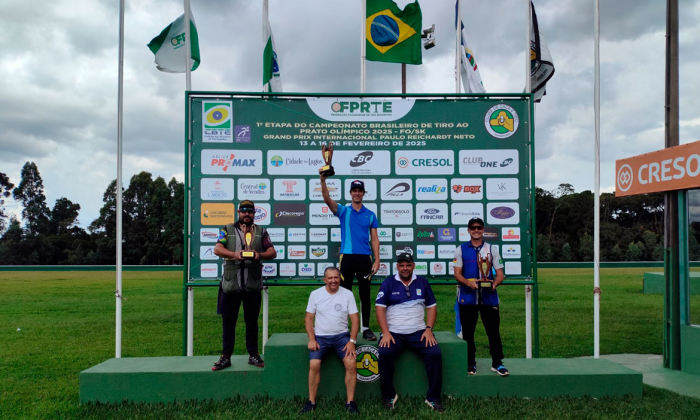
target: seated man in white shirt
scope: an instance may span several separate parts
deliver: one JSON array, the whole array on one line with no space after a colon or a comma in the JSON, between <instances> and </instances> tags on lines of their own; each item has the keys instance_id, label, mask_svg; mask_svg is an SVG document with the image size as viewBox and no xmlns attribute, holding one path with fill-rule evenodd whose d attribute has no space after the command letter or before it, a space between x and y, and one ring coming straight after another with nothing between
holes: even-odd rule
<instances>
[{"instance_id":1,"label":"seated man in white shirt","mask_svg":"<svg viewBox=\"0 0 700 420\"><path fill-rule=\"evenodd\" d=\"M348 412L360 414L354 399L356 383L356 340L359 328L359 316L353 292L340 287L340 271L334 267L327 267L324 273L325 286L313 291L310 296L306 311L305 326L309 339L308 347L310 351L309 389L309 398L300 413L307 413L313 411L316 407L316 395L320 380L320 372L322 357L329 352L335 352L342 360L346 369L345 379L347 398L345 406ZM348 333L348 315L352 321L352 330Z\"/></svg>"}]
</instances>

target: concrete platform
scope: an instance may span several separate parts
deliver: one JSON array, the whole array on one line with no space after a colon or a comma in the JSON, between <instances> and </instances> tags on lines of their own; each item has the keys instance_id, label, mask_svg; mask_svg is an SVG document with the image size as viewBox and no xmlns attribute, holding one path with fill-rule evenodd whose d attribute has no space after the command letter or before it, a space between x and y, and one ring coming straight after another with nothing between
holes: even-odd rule
<instances>
[{"instance_id":1,"label":"concrete platform","mask_svg":"<svg viewBox=\"0 0 700 420\"><path fill-rule=\"evenodd\" d=\"M165 402L210 399L218 400L238 396L266 395L275 398L285 398L308 395L308 360L307 339L305 334L274 334L268 342L265 351L266 368L261 369L247 365L247 356L233 356L233 367L217 372L210 371L218 356L139 358L111 359L80 373L80 402L87 402ZM478 375L468 376L466 370L466 343L449 332L435 332L443 354L443 394L455 396L508 396L534 398L559 396L594 397L632 395L642 397L642 374L610 360L577 359L506 359L505 363L511 373L507 378L490 371L490 359L477 359ZM415 354L407 350L398 362L394 382L400 395L424 395L427 390L427 381L423 364ZM319 396L345 395L343 366L336 356L325 359L322 366ZM379 379L369 382L357 382L356 399L379 398ZM377 344L360 340L359 345Z\"/></svg>"},{"instance_id":2,"label":"concrete platform","mask_svg":"<svg viewBox=\"0 0 700 420\"><path fill-rule=\"evenodd\" d=\"M663 272L645 272L643 279L643 293L648 294L663 294L665 289L665 280ZM700 272L690 272L690 295L700 295Z\"/></svg>"}]
</instances>

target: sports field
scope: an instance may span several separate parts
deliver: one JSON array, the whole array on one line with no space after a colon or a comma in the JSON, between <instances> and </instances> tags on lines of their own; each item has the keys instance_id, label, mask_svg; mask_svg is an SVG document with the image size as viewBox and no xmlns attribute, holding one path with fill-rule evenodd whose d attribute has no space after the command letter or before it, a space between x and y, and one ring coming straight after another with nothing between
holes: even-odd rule
<instances>
[{"instance_id":1,"label":"sports field","mask_svg":"<svg viewBox=\"0 0 700 420\"><path fill-rule=\"evenodd\" d=\"M109 405L78 405L78 372L114 356L114 272L0 272L0 418L244 418L293 418L303 403L302 399L282 401L263 399L157 405L133 404ZM562 398L534 400L492 398L445 399L446 412L441 418L677 418L700 418L700 400L645 386L643 398L591 399ZM182 280L179 272L124 272L123 357L168 356L181 355L182 321ZM642 278L645 268L602 269L601 353L662 353L663 296L642 294ZM540 337L541 357L571 357L591 355L593 347L592 269L540 269ZM303 332L303 318L310 287L276 287L270 291L270 332ZM525 357L524 294L522 286L499 288L505 353L507 357ZM195 355L213 355L220 351L220 319L215 313L216 289L208 288L195 291ZM360 401L359 407L363 414L384 417L420 418L433 416L419 398L404 398L394 414L381 412L379 401ZM454 287L444 286L435 288L438 305L437 330L454 330ZM321 401L314 418L336 418L344 416L341 399ZM483 327L477 329L478 357L487 357L488 353ZM692 296L691 315L695 323L700 322L700 296ZM238 328L235 354L244 354L243 328Z\"/></svg>"}]
</instances>

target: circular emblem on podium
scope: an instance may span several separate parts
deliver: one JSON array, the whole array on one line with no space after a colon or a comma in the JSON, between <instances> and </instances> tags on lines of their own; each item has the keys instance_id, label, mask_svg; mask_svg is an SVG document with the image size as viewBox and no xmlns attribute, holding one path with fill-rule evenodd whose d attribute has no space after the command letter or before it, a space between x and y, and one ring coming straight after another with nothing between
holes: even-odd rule
<instances>
[{"instance_id":1,"label":"circular emblem on podium","mask_svg":"<svg viewBox=\"0 0 700 420\"><path fill-rule=\"evenodd\" d=\"M357 374L357 380L361 382L367 383L376 381L380 377L378 368L379 358L379 353L376 347L369 345L361 345L356 348Z\"/></svg>"}]
</instances>

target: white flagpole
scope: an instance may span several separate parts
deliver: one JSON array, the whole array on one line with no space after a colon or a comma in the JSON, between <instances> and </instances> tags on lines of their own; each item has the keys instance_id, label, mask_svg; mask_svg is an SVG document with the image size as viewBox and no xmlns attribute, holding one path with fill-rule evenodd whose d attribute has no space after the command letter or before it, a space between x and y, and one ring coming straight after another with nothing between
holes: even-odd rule
<instances>
[{"instance_id":1,"label":"white flagpole","mask_svg":"<svg viewBox=\"0 0 700 420\"><path fill-rule=\"evenodd\" d=\"M532 310L531 306L532 300L532 293L530 285L525 285L525 292L526 318L526 358L532 358ZM525 93L531 93L530 51L531 45L530 35L532 23L531 5L531 1L527 0L527 29L525 54L526 84ZM530 117L530 123L534 125L534 112ZM532 139L530 139L530 147L535 147L532 143ZM528 104L528 115L530 109L529 102ZM536 236L536 231L532 233ZM532 165L534 162L530 162Z\"/></svg>"},{"instance_id":2,"label":"white flagpole","mask_svg":"<svg viewBox=\"0 0 700 420\"><path fill-rule=\"evenodd\" d=\"M191 91L191 36L190 25L191 17L189 0L184 0L185 28L186 54L186 91ZM189 286L187 295L188 297L187 332L187 356L193 356L193 337L194 305L193 301L194 297L194 289Z\"/></svg>"},{"instance_id":3,"label":"white flagpole","mask_svg":"<svg viewBox=\"0 0 700 420\"><path fill-rule=\"evenodd\" d=\"M600 12L600 7L599 0L594 0L594 61L595 65L594 102L595 128L595 184L594 207L594 358L598 359L600 355L600 261L599 255L600 249L600 140Z\"/></svg>"},{"instance_id":4,"label":"white flagpole","mask_svg":"<svg viewBox=\"0 0 700 420\"><path fill-rule=\"evenodd\" d=\"M125 0L120 0L119 21L118 78L118 116L117 139L117 170L116 193L116 293L116 317L115 358L121 358L122 336L122 129L123 123L122 119L123 111L123 72L124 50L124 22Z\"/></svg>"},{"instance_id":5,"label":"white flagpole","mask_svg":"<svg viewBox=\"0 0 700 420\"><path fill-rule=\"evenodd\" d=\"M366 0L361 0L361 12L362 16L361 35L361 86L360 93L365 93L366 67L366 16Z\"/></svg>"},{"instance_id":6,"label":"white flagpole","mask_svg":"<svg viewBox=\"0 0 700 420\"><path fill-rule=\"evenodd\" d=\"M191 58L190 19L191 21L190 4L190 0L184 0L185 18L185 30L186 52L186 90L189 91L191 90L191 66L190 62Z\"/></svg>"},{"instance_id":7,"label":"white flagpole","mask_svg":"<svg viewBox=\"0 0 700 420\"><path fill-rule=\"evenodd\" d=\"M456 21L456 48L455 67L456 71L455 76L456 83L455 88L455 93L461 93L461 47L461 1L457 0Z\"/></svg>"}]
</instances>

